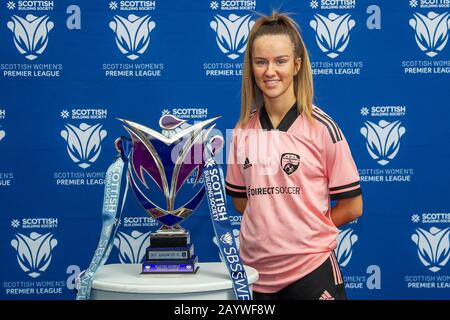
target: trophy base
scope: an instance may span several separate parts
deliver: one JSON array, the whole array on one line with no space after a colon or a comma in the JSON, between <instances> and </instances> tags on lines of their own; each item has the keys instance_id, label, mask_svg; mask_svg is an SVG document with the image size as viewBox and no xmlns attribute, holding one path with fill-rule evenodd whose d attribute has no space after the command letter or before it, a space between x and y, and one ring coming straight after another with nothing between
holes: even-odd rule
<instances>
[{"instance_id":1,"label":"trophy base","mask_svg":"<svg viewBox=\"0 0 450 320\"><path fill-rule=\"evenodd\" d=\"M142 270L141 274L167 273L183 274L185 273L189 274L196 273L198 269L198 257L194 255L192 259L178 260L154 260L144 261L142 265Z\"/></svg>"},{"instance_id":2,"label":"trophy base","mask_svg":"<svg viewBox=\"0 0 450 320\"><path fill-rule=\"evenodd\" d=\"M190 233L183 230L185 232L178 232L172 233L174 232L158 231L150 234L150 248L166 248L183 247L187 247L190 243Z\"/></svg>"}]
</instances>

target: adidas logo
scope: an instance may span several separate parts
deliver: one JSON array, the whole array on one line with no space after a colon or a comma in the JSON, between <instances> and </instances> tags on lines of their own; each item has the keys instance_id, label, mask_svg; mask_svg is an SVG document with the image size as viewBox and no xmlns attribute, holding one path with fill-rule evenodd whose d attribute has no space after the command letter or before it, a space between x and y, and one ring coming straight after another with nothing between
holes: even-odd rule
<instances>
[{"instance_id":1,"label":"adidas logo","mask_svg":"<svg viewBox=\"0 0 450 320\"><path fill-rule=\"evenodd\" d=\"M334 300L336 299L332 296L330 294L326 289L322 294L318 300Z\"/></svg>"},{"instance_id":2,"label":"adidas logo","mask_svg":"<svg viewBox=\"0 0 450 320\"><path fill-rule=\"evenodd\" d=\"M246 158L243 166L244 170L250 168L252 165L249 160L247 156Z\"/></svg>"}]
</instances>

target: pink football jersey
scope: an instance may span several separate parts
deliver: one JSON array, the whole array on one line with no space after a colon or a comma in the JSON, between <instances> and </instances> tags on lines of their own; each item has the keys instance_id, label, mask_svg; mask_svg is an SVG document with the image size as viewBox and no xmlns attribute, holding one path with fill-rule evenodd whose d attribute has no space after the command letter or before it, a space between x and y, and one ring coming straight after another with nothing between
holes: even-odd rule
<instances>
[{"instance_id":1,"label":"pink football jersey","mask_svg":"<svg viewBox=\"0 0 450 320\"><path fill-rule=\"evenodd\" d=\"M226 182L226 192L233 197L247 198L247 204L242 218L240 236L240 254L244 263L257 269L260 277L253 287L255 291L263 293L276 292L310 273L324 262L336 246L337 229L330 217L331 211L330 200L354 197L361 194L359 175L346 140L338 126L330 117L317 107L313 109L314 122L297 113L297 106L294 105L274 131L266 110L262 108L253 115L245 127L235 129L228 159Z\"/></svg>"}]
</instances>

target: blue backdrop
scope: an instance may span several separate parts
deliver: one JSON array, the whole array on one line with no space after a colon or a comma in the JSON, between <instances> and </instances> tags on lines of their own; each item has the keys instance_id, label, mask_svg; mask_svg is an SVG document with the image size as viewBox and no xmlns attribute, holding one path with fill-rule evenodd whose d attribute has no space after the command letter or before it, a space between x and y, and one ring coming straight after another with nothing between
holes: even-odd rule
<instances>
[{"instance_id":1,"label":"blue backdrop","mask_svg":"<svg viewBox=\"0 0 450 320\"><path fill-rule=\"evenodd\" d=\"M269 1L258 0L146 1L30 1L4 0L0 6L0 206L2 299L74 299L74 279L88 264L96 247L100 231L104 174L115 155L113 142L118 136L127 134L115 117L128 119L158 129L159 116L169 113L192 122L222 115L216 126L223 132L233 127L239 115L242 57L250 27L256 18L255 12L270 13L272 8L291 13L300 26L313 63L316 103L336 120L348 140L361 175L364 198L364 214L358 221L342 227L336 251L345 277L348 293L351 299L448 299L450 295L449 193L446 185L450 175L446 168L450 160L449 91L450 51L448 42L450 23L450 2L446 0L419 0L379 1L355 0ZM142 258L149 232L159 227L129 195L109 263L138 263ZM200 261L220 261L207 205L204 201L198 211L182 225L191 231ZM240 216L232 210L236 236L239 230Z\"/></svg>"}]
</instances>

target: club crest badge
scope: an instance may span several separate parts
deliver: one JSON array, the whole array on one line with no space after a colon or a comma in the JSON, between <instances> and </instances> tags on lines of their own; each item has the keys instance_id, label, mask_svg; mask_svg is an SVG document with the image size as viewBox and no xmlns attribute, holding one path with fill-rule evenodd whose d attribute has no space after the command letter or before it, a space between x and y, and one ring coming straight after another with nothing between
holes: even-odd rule
<instances>
[{"instance_id":1,"label":"club crest badge","mask_svg":"<svg viewBox=\"0 0 450 320\"><path fill-rule=\"evenodd\" d=\"M295 172L298 168L300 163L300 156L296 154L292 153L283 153L281 157L281 166L283 170L286 174L290 175Z\"/></svg>"}]
</instances>

